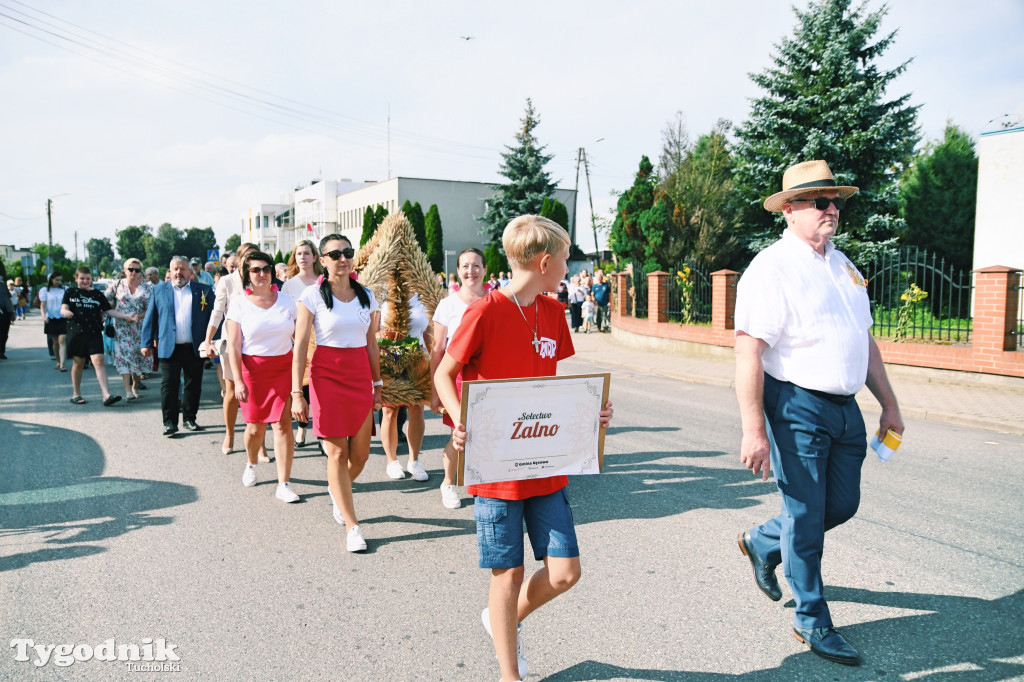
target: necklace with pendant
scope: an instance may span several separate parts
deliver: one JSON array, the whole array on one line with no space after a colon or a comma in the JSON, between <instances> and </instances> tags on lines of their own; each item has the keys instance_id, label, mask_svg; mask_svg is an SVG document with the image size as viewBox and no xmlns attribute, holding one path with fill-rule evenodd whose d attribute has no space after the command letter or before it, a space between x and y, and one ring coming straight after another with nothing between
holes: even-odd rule
<instances>
[{"instance_id":1,"label":"necklace with pendant","mask_svg":"<svg viewBox=\"0 0 1024 682\"><path fill-rule=\"evenodd\" d=\"M535 300L535 325L533 329L533 341L531 342L536 352L540 355L540 342L538 338L539 322L538 311L537 309L538 305ZM510 290L513 299L529 330L529 324L524 312L517 298L514 290Z\"/></svg>"}]
</instances>

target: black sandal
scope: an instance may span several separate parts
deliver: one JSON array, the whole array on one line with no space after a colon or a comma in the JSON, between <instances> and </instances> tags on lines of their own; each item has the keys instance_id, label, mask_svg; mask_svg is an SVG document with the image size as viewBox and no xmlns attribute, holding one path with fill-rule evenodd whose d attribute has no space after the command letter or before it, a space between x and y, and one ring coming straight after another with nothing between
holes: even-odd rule
<instances>
[{"instance_id":1,"label":"black sandal","mask_svg":"<svg viewBox=\"0 0 1024 682\"><path fill-rule=\"evenodd\" d=\"M70 401L72 404L81 405L88 403L87 402L84 398L80 396L77 396L72 398L71 397Z\"/></svg>"},{"instance_id":2,"label":"black sandal","mask_svg":"<svg viewBox=\"0 0 1024 682\"><path fill-rule=\"evenodd\" d=\"M111 395L103 401L103 405L108 407L113 405L123 399L120 395Z\"/></svg>"}]
</instances>

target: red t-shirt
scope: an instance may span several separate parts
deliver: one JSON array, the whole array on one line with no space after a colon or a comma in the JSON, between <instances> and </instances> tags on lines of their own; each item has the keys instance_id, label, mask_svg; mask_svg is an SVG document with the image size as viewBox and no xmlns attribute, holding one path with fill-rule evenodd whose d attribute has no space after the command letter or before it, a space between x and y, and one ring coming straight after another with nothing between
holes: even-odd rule
<instances>
[{"instance_id":1,"label":"red t-shirt","mask_svg":"<svg viewBox=\"0 0 1024 682\"><path fill-rule=\"evenodd\" d=\"M538 295L534 304L522 307L522 314L513 301L497 290L469 305L446 353L463 366L462 375L464 381L550 376L556 375L557 362L575 354L563 306L549 297ZM552 477L474 485L467 488L469 494L507 500L517 500L550 494L565 487L569 481L566 475ZM539 354L532 345L535 325L541 345Z\"/></svg>"}]
</instances>

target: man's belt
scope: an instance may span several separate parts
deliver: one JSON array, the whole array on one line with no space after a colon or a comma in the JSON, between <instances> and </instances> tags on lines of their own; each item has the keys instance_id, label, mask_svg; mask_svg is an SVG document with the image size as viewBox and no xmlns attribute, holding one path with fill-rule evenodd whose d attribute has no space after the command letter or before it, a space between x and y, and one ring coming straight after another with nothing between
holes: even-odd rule
<instances>
[{"instance_id":1,"label":"man's belt","mask_svg":"<svg viewBox=\"0 0 1024 682\"><path fill-rule=\"evenodd\" d=\"M847 395L838 395L812 389L809 389L798 386L797 387L811 394L840 406L844 405L854 400L856 396L855 394Z\"/></svg>"}]
</instances>

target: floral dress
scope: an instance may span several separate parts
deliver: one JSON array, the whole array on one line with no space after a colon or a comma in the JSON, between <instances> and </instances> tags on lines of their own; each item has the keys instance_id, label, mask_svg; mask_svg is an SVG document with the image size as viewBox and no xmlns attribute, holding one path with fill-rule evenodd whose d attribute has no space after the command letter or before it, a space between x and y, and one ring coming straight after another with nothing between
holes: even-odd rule
<instances>
[{"instance_id":1,"label":"floral dress","mask_svg":"<svg viewBox=\"0 0 1024 682\"><path fill-rule=\"evenodd\" d=\"M146 281L140 282L133 294L126 280L120 279L107 290L107 297L114 309L125 314L137 313L139 319L135 323L115 318L114 323L116 334L114 353L114 363L118 374L141 374L154 372L152 359L141 355L141 333L143 320L151 295L152 285Z\"/></svg>"}]
</instances>

